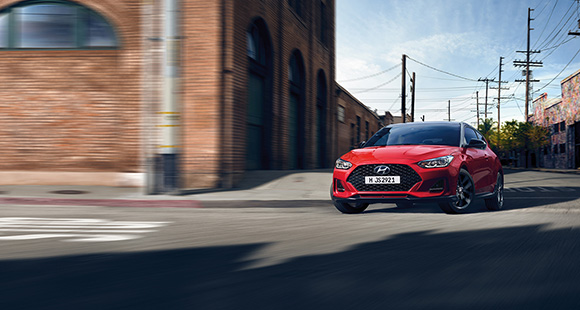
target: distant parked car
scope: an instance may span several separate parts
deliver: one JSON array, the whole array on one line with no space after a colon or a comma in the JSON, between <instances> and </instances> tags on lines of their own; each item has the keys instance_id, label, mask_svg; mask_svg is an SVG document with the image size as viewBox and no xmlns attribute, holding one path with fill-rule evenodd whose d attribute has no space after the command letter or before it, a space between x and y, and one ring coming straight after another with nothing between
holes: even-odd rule
<instances>
[{"instance_id":1,"label":"distant parked car","mask_svg":"<svg viewBox=\"0 0 580 310\"><path fill-rule=\"evenodd\" d=\"M332 200L336 208L343 213L361 213L372 203L396 203L398 207L409 206L416 202L436 202L445 213L463 213L469 210L475 198L484 198L488 210L500 210L503 206L504 177L501 163L497 156L489 147L482 134L468 124L461 122L414 122L386 126L357 148L340 157L336 162L331 191Z\"/></svg>"}]
</instances>

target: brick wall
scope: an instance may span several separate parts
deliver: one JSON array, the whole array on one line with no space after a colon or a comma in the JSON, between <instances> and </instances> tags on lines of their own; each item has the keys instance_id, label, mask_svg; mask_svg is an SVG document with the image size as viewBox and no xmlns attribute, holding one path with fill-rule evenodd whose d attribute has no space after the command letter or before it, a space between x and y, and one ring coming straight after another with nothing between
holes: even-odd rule
<instances>
[{"instance_id":1,"label":"brick wall","mask_svg":"<svg viewBox=\"0 0 580 310\"><path fill-rule=\"evenodd\" d=\"M121 46L116 50L29 50L0 50L0 144L0 170L73 171L110 171L131 172L140 171L139 157L141 52L140 39L140 0L110 0L92 1L80 0L74 2L87 6L107 18L115 26ZM0 10L18 2L0 0Z\"/></svg>"},{"instance_id":2,"label":"brick wall","mask_svg":"<svg viewBox=\"0 0 580 310\"><path fill-rule=\"evenodd\" d=\"M86 6L106 17L115 27L121 44L117 50L58 50L14 51L0 50L0 138L0 170L115 172L144 172L142 153L155 154L159 135L157 115L161 103L162 67L162 24L163 12L162 1L118 0L79 0L74 2ZM326 131L328 167L335 158L336 114L336 99L333 93L334 70L334 0L324 0L328 17L327 40L321 40L317 34L320 0L303 1L302 16L289 6L288 1L268 0L219 0L215 1L183 0L181 4L182 42L181 108L182 114L180 165L181 186L185 188L231 186L241 179L246 168L246 124L248 85L247 29L256 18L263 20L269 34L273 56L269 83L270 121L270 169L288 169L288 112L289 94L288 67L291 54L298 49L304 60L305 73L304 168L317 168L315 137L317 74L322 69L327 82ZM17 2L13 0L0 0L0 10Z\"/></svg>"},{"instance_id":3,"label":"brick wall","mask_svg":"<svg viewBox=\"0 0 580 310\"><path fill-rule=\"evenodd\" d=\"M247 53L247 31L252 23L259 19L265 26L271 43L272 56L267 87L267 99L271 112L268 116L268 133L271 137L269 145L269 169L288 169L288 112L289 94L288 67L292 51L299 50L304 60L305 72L305 168L316 168L315 122L317 75L322 68L327 79L327 140L329 145L327 149L328 167L333 159L333 149L335 102L331 86L334 79L334 1L326 1L328 15L328 44L324 44L316 38L315 16L317 1L304 1L303 15L299 17L286 1L268 0L247 0L210 2L189 0L185 2L185 25L184 60L185 64L184 81L184 146L183 169L187 175L183 187L231 186L241 179L246 168L246 124L248 89L249 63Z\"/></svg>"},{"instance_id":4,"label":"brick wall","mask_svg":"<svg viewBox=\"0 0 580 310\"><path fill-rule=\"evenodd\" d=\"M350 151L353 147L358 146L358 142L366 141L382 127L382 123L377 114L370 110L347 91L337 84L336 90L339 106L344 108L344 121L338 121L338 154L337 158ZM358 116L360 119L360 129L357 130L357 118ZM366 123L370 124L367 136Z\"/></svg>"}]
</instances>

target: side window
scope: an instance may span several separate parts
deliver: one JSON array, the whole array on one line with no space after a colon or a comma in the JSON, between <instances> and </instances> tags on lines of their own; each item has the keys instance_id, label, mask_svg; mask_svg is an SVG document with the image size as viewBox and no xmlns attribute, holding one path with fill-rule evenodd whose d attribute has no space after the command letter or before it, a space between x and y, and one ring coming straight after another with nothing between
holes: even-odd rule
<instances>
[{"instance_id":1,"label":"side window","mask_svg":"<svg viewBox=\"0 0 580 310\"><path fill-rule=\"evenodd\" d=\"M106 49L117 48L118 44L114 28L105 18L87 7L68 1L26 1L0 11L0 48L19 49Z\"/></svg>"},{"instance_id":2,"label":"side window","mask_svg":"<svg viewBox=\"0 0 580 310\"><path fill-rule=\"evenodd\" d=\"M339 105L338 106L337 114L338 116L338 121L342 122L343 124L345 121L345 108L343 106Z\"/></svg>"},{"instance_id":3,"label":"side window","mask_svg":"<svg viewBox=\"0 0 580 310\"><path fill-rule=\"evenodd\" d=\"M468 145L471 140L472 139L477 139L477 135L475 131L471 128L469 127L465 127L464 136L464 143Z\"/></svg>"},{"instance_id":4,"label":"side window","mask_svg":"<svg viewBox=\"0 0 580 310\"><path fill-rule=\"evenodd\" d=\"M479 131L475 130L476 136L477 134L477 139L479 139L487 143L487 142L485 138Z\"/></svg>"},{"instance_id":5,"label":"side window","mask_svg":"<svg viewBox=\"0 0 580 310\"><path fill-rule=\"evenodd\" d=\"M0 48L6 48L8 45L8 14L4 13L0 13Z\"/></svg>"}]
</instances>

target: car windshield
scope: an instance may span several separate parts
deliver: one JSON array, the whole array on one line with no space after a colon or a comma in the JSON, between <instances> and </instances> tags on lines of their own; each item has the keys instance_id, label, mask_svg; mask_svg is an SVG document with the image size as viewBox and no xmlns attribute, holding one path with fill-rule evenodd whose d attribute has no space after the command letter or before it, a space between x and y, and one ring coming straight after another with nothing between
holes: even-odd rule
<instances>
[{"instance_id":1,"label":"car windshield","mask_svg":"<svg viewBox=\"0 0 580 310\"><path fill-rule=\"evenodd\" d=\"M380 130L373 136L369 140L363 147L380 146L403 145L438 145L459 146L460 138L460 124L453 125L451 124L432 124L428 125L423 124L414 126L413 125L386 127Z\"/></svg>"}]
</instances>

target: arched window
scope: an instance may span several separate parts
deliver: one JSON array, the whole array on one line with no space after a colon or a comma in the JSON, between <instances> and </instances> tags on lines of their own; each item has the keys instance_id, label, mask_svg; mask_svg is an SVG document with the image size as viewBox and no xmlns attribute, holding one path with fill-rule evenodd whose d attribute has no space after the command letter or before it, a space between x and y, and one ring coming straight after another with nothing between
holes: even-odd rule
<instances>
[{"instance_id":1,"label":"arched window","mask_svg":"<svg viewBox=\"0 0 580 310\"><path fill-rule=\"evenodd\" d=\"M248 92L246 118L247 122L246 131L246 170L268 169L271 168L271 163L272 117L271 91L272 79L272 51L270 37L265 23L262 18L257 18L250 25L246 33L247 44L248 68Z\"/></svg>"},{"instance_id":2,"label":"arched window","mask_svg":"<svg viewBox=\"0 0 580 310\"><path fill-rule=\"evenodd\" d=\"M100 49L117 48L118 40L114 30L110 23L102 16L88 8L68 1L25 1L0 11L0 48L11 49Z\"/></svg>"},{"instance_id":3,"label":"arched window","mask_svg":"<svg viewBox=\"0 0 580 310\"><path fill-rule=\"evenodd\" d=\"M266 66L266 48L265 39L261 33L259 28L257 24L252 24L250 28L247 33L247 53L249 57L260 65Z\"/></svg>"}]
</instances>

